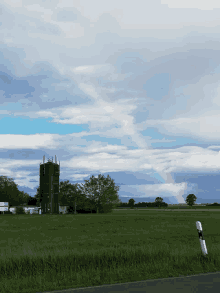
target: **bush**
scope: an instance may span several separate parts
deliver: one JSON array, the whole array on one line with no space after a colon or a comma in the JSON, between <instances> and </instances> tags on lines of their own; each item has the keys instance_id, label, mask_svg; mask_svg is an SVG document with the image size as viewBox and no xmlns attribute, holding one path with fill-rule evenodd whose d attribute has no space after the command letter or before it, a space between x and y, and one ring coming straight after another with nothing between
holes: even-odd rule
<instances>
[{"instance_id":1,"label":"bush","mask_svg":"<svg viewBox=\"0 0 220 293\"><path fill-rule=\"evenodd\" d=\"M16 215L19 214L26 214L24 208L22 207L16 207Z\"/></svg>"},{"instance_id":2,"label":"bush","mask_svg":"<svg viewBox=\"0 0 220 293\"><path fill-rule=\"evenodd\" d=\"M76 208L76 213L78 214L82 214L97 213L97 212L96 208L83 207L79 208L80 207ZM112 213L113 208L112 207L111 205L106 205L104 206L100 206L98 209L98 213ZM68 206L67 209L66 213L69 214L74 214L75 212L75 207L71 206Z\"/></svg>"},{"instance_id":3,"label":"bush","mask_svg":"<svg viewBox=\"0 0 220 293\"><path fill-rule=\"evenodd\" d=\"M85 208L77 208L76 210L76 214L83 214L92 213L96 213L96 210L84 207ZM74 214L75 212L75 207L70 206L67 208L67 212L65 213L70 214Z\"/></svg>"},{"instance_id":4,"label":"bush","mask_svg":"<svg viewBox=\"0 0 220 293\"><path fill-rule=\"evenodd\" d=\"M75 210L72 206L68 206L67 209L66 213L69 214L73 214Z\"/></svg>"},{"instance_id":5,"label":"bush","mask_svg":"<svg viewBox=\"0 0 220 293\"><path fill-rule=\"evenodd\" d=\"M101 213L112 213L113 208L109 205L105 205L107 206L101 206L103 207L99 208L98 212Z\"/></svg>"},{"instance_id":6,"label":"bush","mask_svg":"<svg viewBox=\"0 0 220 293\"><path fill-rule=\"evenodd\" d=\"M216 202L212 204L207 205L210 206L220 206L220 204Z\"/></svg>"},{"instance_id":7,"label":"bush","mask_svg":"<svg viewBox=\"0 0 220 293\"><path fill-rule=\"evenodd\" d=\"M4 211L4 214L14 214L10 211ZM3 214L3 211L0 211L0 214Z\"/></svg>"}]
</instances>

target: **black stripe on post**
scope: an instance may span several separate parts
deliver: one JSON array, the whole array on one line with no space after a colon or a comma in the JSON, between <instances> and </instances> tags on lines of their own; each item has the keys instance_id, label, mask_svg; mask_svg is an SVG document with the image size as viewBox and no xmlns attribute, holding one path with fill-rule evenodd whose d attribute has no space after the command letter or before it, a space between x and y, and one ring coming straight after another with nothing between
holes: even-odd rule
<instances>
[{"instance_id":1,"label":"black stripe on post","mask_svg":"<svg viewBox=\"0 0 220 293\"><path fill-rule=\"evenodd\" d=\"M199 239L200 239L204 240L203 231L197 229L199 237Z\"/></svg>"}]
</instances>

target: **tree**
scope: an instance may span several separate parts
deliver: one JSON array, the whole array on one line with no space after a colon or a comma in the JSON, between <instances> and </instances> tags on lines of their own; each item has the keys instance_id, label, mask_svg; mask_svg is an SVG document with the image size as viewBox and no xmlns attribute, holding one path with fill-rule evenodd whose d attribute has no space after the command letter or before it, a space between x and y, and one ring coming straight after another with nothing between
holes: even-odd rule
<instances>
[{"instance_id":1,"label":"tree","mask_svg":"<svg viewBox=\"0 0 220 293\"><path fill-rule=\"evenodd\" d=\"M19 191L17 194L17 205L21 205L26 206L30 203L28 203L29 201L32 197L23 191Z\"/></svg>"},{"instance_id":2,"label":"tree","mask_svg":"<svg viewBox=\"0 0 220 293\"><path fill-rule=\"evenodd\" d=\"M0 201L3 202L8 202L8 204L9 210L11 206L23 206L27 205L30 198L30 196L26 193L23 191L18 190L17 184L15 184L12 178L7 178L7 176L0 176Z\"/></svg>"},{"instance_id":3,"label":"tree","mask_svg":"<svg viewBox=\"0 0 220 293\"><path fill-rule=\"evenodd\" d=\"M30 196L28 200L27 205L32 205L37 206L37 199L33 197Z\"/></svg>"},{"instance_id":4,"label":"tree","mask_svg":"<svg viewBox=\"0 0 220 293\"><path fill-rule=\"evenodd\" d=\"M118 197L118 193L119 187L115 185L114 180L110 178L108 174L106 179L103 175L99 174L97 179L93 176L90 177L90 180L84 180L85 182L83 186L78 185L81 190L82 194L84 194L89 200L89 204L91 208L96 208L97 213L113 212L112 211L113 208L117 207L117 205L121 203Z\"/></svg>"},{"instance_id":5,"label":"tree","mask_svg":"<svg viewBox=\"0 0 220 293\"><path fill-rule=\"evenodd\" d=\"M40 191L40 186L38 186L36 194L35 193L34 197L36 200L36 204L39 208L40 206L40 201L41 203L40 198L41 200Z\"/></svg>"},{"instance_id":6,"label":"tree","mask_svg":"<svg viewBox=\"0 0 220 293\"><path fill-rule=\"evenodd\" d=\"M84 193L83 195L82 189L79 184L73 184L69 183L69 180L68 180L64 182L61 182L60 187L59 200L62 204L63 205L67 205L75 208L75 202L77 206L77 209L82 209L89 205L89 202L85 195Z\"/></svg>"},{"instance_id":7,"label":"tree","mask_svg":"<svg viewBox=\"0 0 220 293\"><path fill-rule=\"evenodd\" d=\"M71 183L70 185L69 180L65 181L61 181L59 184L59 197L58 201L59 201L61 205L65 205L68 204L69 194L70 196L70 191Z\"/></svg>"},{"instance_id":8,"label":"tree","mask_svg":"<svg viewBox=\"0 0 220 293\"><path fill-rule=\"evenodd\" d=\"M197 198L194 194L189 194L186 199L186 203L190 206L192 207L192 206L195 202Z\"/></svg>"},{"instance_id":9,"label":"tree","mask_svg":"<svg viewBox=\"0 0 220 293\"><path fill-rule=\"evenodd\" d=\"M130 206L133 210L134 206L135 200L131 198L131 200L130 198L128 202L129 208Z\"/></svg>"},{"instance_id":10,"label":"tree","mask_svg":"<svg viewBox=\"0 0 220 293\"><path fill-rule=\"evenodd\" d=\"M8 178L5 176L0 176L0 201L3 202L9 202L9 198L11 187L13 183L13 179L9 178Z\"/></svg>"},{"instance_id":11,"label":"tree","mask_svg":"<svg viewBox=\"0 0 220 293\"><path fill-rule=\"evenodd\" d=\"M18 196L20 192L18 189L17 184L15 184L12 178L7 178L7 176L0 176L0 201L3 202L8 202L9 204L9 209L12 205L19 204L19 196Z\"/></svg>"},{"instance_id":12,"label":"tree","mask_svg":"<svg viewBox=\"0 0 220 293\"><path fill-rule=\"evenodd\" d=\"M160 208L163 202L163 198L159 197L158 196L155 200L155 202Z\"/></svg>"},{"instance_id":13,"label":"tree","mask_svg":"<svg viewBox=\"0 0 220 293\"><path fill-rule=\"evenodd\" d=\"M115 186L114 180L110 178L109 174L104 180L104 176L99 175L99 180L101 180L103 184L103 189L101 190L100 188L100 192L102 192L101 208L100 211L101 212L105 213L112 212L113 209L117 207L117 206L120 202L118 194L119 188L118 186Z\"/></svg>"}]
</instances>

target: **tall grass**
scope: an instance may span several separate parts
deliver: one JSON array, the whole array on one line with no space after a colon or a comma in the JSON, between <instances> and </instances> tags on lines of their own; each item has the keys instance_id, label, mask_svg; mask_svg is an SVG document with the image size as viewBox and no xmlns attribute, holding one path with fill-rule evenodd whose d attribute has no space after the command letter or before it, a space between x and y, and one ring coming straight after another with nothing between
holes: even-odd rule
<instances>
[{"instance_id":1,"label":"tall grass","mask_svg":"<svg viewBox=\"0 0 220 293\"><path fill-rule=\"evenodd\" d=\"M1 234L0 247L1 254L0 273L1 292L29 292L48 291L100 285L179 276L218 271L220 267L219 243L220 239L220 233L216 235L216 228L220 218L220 213L210 214L210 212L174 213L151 211L149 215L146 211L132 211L132 215L129 211L118 212L108 215L93 214L89 215L47 215L43 217L39 215L9 215L1 216L0 227ZM208 253L207 258L202 255L195 223L198 220L202 222Z\"/></svg>"}]
</instances>

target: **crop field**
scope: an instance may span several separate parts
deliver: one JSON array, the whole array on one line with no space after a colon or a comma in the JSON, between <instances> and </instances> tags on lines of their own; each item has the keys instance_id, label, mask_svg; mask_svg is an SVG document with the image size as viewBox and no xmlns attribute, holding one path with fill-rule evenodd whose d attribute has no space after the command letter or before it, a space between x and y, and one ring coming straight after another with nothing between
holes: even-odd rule
<instances>
[{"instance_id":1,"label":"crop field","mask_svg":"<svg viewBox=\"0 0 220 293\"><path fill-rule=\"evenodd\" d=\"M143 209L115 210L110 214L40 215L0 215L0 229L1 233L0 246L1 259L0 264L0 275L1 293L32 293L82 287L102 285L171 277L177 277L181 275L191 275L195 274L220 271L220 234L219 230L220 212L209 209L204 211L198 208L187 211L183 209L175 210ZM202 255L200 244L196 227L196 220L201 222L208 252L206 257Z\"/></svg>"},{"instance_id":2,"label":"crop field","mask_svg":"<svg viewBox=\"0 0 220 293\"><path fill-rule=\"evenodd\" d=\"M146 207L130 208L118 208L114 210L138 210L142 209L147 210L202 210L219 210L220 212L220 206L191 206L193 207L185 206L175 206L171 205L173 206L163 207L147 207L146 209Z\"/></svg>"}]
</instances>

